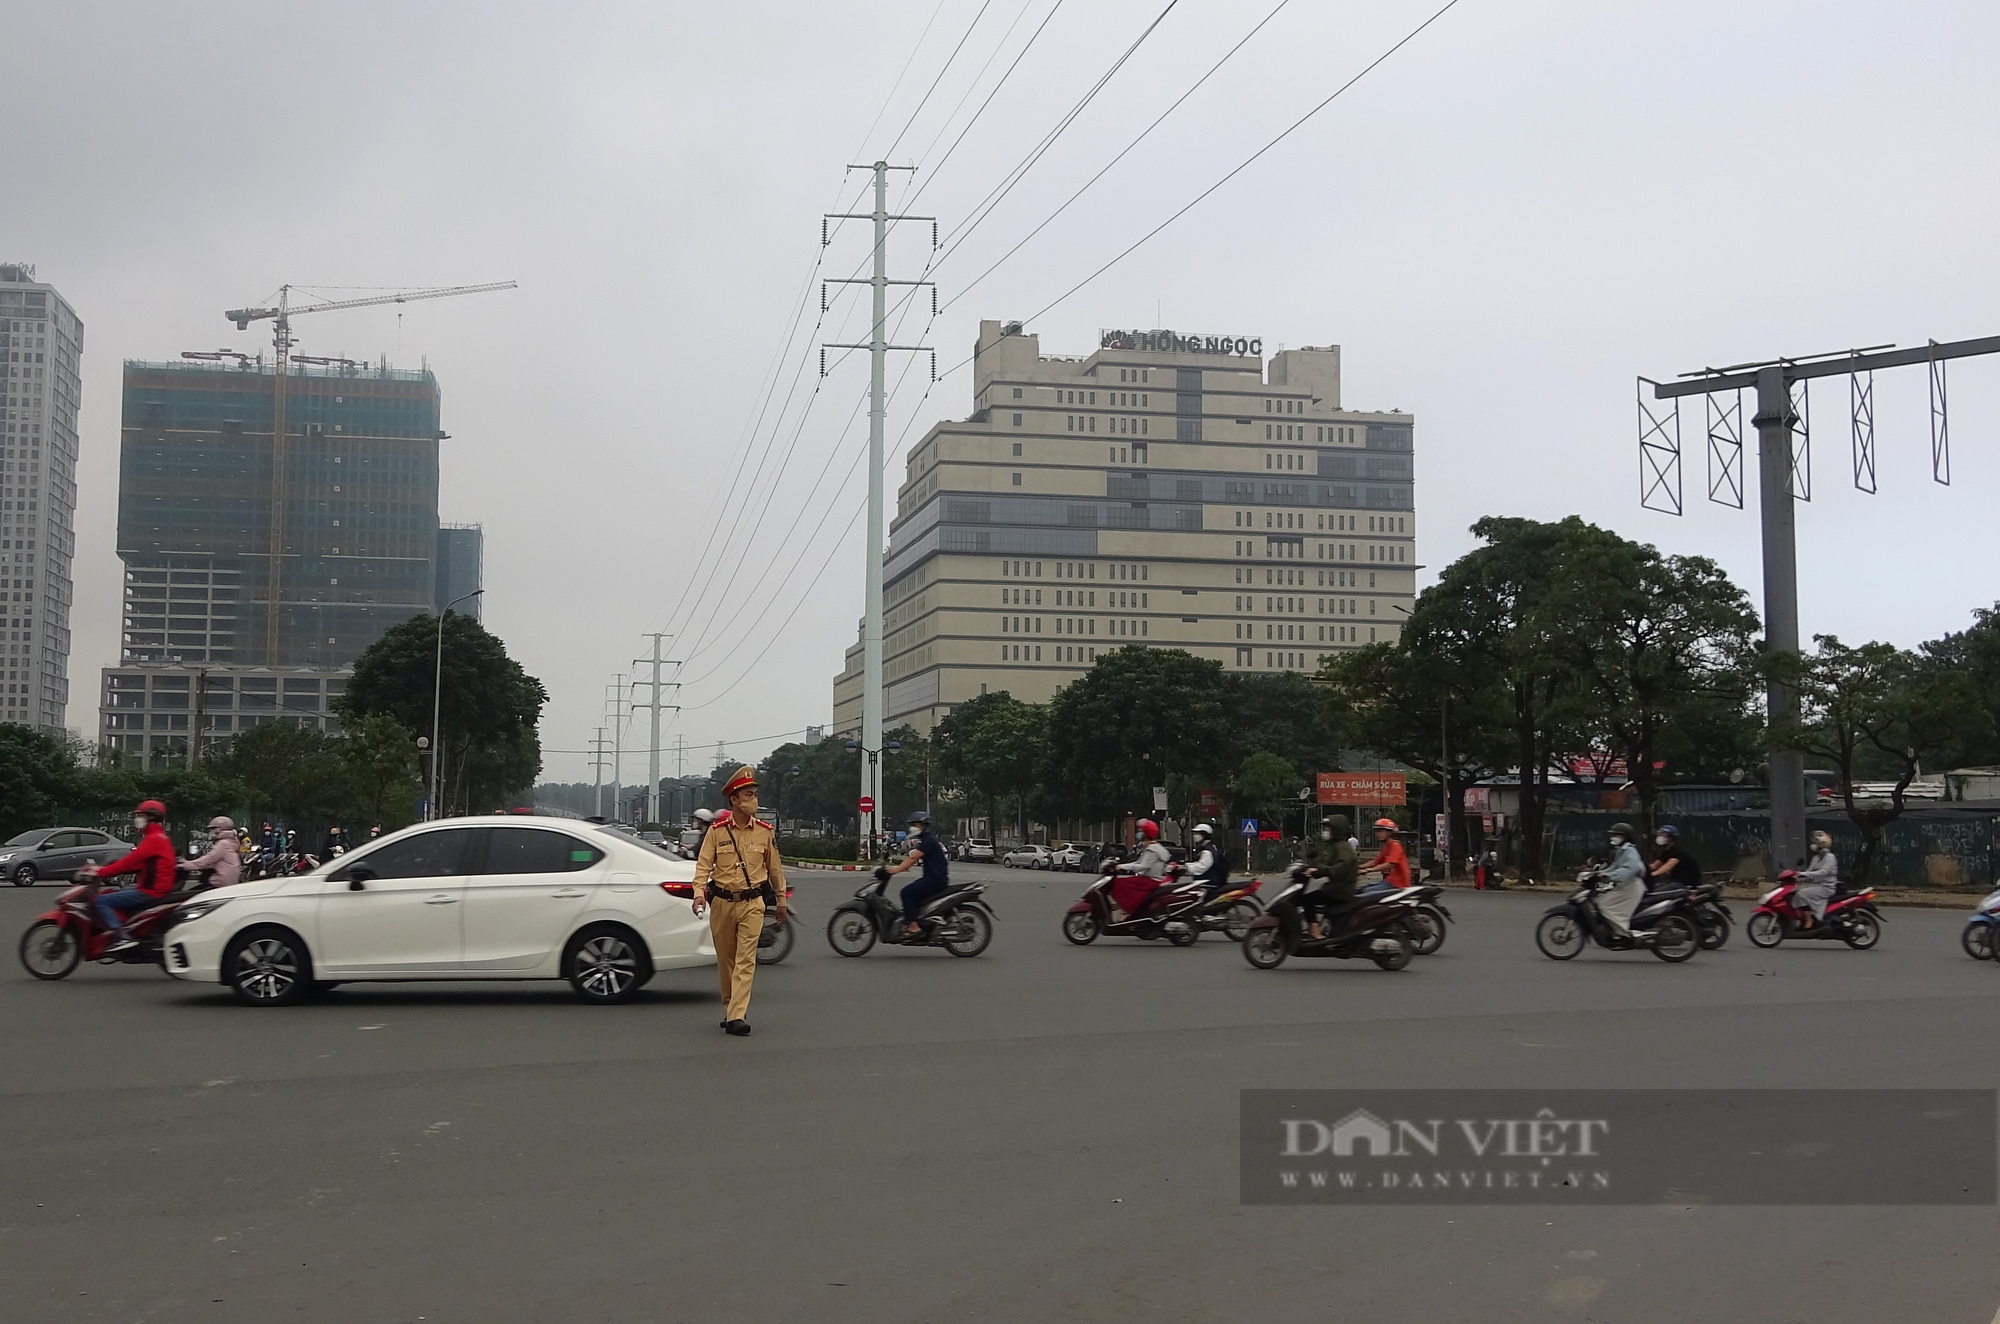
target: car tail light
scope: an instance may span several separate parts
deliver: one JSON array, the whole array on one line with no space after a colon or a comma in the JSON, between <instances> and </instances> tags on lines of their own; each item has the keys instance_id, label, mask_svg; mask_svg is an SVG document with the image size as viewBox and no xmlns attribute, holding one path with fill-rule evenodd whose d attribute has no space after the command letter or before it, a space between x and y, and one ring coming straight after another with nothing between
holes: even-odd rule
<instances>
[{"instance_id":1,"label":"car tail light","mask_svg":"<svg viewBox=\"0 0 2000 1324\"><path fill-rule=\"evenodd\" d=\"M668 894L678 898L692 900L694 896L694 886L691 882L687 883L675 882L664 882L660 885Z\"/></svg>"}]
</instances>

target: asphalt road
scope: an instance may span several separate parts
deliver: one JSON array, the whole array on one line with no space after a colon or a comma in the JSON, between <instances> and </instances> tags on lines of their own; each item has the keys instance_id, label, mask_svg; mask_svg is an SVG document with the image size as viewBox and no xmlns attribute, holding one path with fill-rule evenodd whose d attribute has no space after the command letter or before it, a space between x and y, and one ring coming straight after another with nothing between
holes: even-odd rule
<instances>
[{"instance_id":1,"label":"asphalt road","mask_svg":"<svg viewBox=\"0 0 2000 1324\"><path fill-rule=\"evenodd\" d=\"M9 1319L116 1321L994 1320L1387 1321L1881 1321L1990 1324L2000 1300L1996 1209L1672 1205L1602 1208L1269 1208L1238 1204L1238 1090L1251 1087L1994 1087L2000 1080L1990 1029L2000 970L1959 953L1956 912L1895 910L1875 952L1816 945L1758 953L1740 938L1683 966L1594 950L1565 965L1538 956L1530 930L1547 897L1459 894L1447 949L1396 974L1358 963L1298 962L1260 974L1218 936L1187 950L1120 939L1072 949L1057 926L1080 878L990 872L1001 926L983 958L881 949L858 961L834 957L817 932L857 875L796 874L805 937L788 963L759 972L749 1040L722 1036L711 970L663 974L634 1005L591 1009L557 985L354 985L298 1009L256 1010L149 970L87 967L62 984L0 973L5 1158L0 1183L0 1272ZM17 934L55 890L0 891L0 933Z\"/></svg>"}]
</instances>

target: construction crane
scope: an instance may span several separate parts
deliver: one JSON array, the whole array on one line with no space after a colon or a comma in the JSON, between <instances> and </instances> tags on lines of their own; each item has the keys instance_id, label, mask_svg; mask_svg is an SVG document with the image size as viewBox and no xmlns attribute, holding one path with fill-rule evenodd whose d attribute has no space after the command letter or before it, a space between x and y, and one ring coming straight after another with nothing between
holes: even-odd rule
<instances>
[{"instance_id":1,"label":"construction crane","mask_svg":"<svg viewBox=\"0 0 2000 1324\"><path fill-rule=\"evenodd\" d=\"M282 560L284 549L285 480L287 456L287 417L288 371L292 341L290 318L304 314L409 302L513 289L517 282L509 281L477 285L418 289L362 298L294 306L290 304L291 285L281 286L276 307L231 309L223 315L241 330L247 330L252 320L274 321L273 452L265 664L277 666L282 598Z\"/></svg>"}]
</instances>

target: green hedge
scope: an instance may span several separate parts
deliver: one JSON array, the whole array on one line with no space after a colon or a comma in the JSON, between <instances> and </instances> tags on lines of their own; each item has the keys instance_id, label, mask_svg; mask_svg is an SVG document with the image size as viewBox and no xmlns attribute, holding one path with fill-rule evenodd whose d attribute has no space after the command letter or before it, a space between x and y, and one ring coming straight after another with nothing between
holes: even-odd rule
<instances>
[{"instance_id":1,"label":"green hedge","mask_svg":"<svg viewBox=\"0 0 2000 1324\"><path fill-rule=\"evenodd\" d=\"M812 837L780 837L777 842L780 853L785 857L823 861L853 862L858 858L858 838L839 839Z\"/></svg>"}]
</instances>

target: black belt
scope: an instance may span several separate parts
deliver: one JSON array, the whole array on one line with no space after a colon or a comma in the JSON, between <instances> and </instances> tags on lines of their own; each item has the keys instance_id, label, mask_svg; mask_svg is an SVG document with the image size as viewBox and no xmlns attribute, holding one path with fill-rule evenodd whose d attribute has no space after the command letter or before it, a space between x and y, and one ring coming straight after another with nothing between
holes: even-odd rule
<instances>
[{"instance_id":1,"label":"black belt","mask_svg":"<svg viewBox=\"0 0 2000 1324\"><path fill-rule=\"evenodd\" d=\"M741 902L759 899L769 901L771 897L771 890L768 884L756 888L734 891L712 883L706 886L709 892L731 902Z\"/></svg>"}]
</instances>

